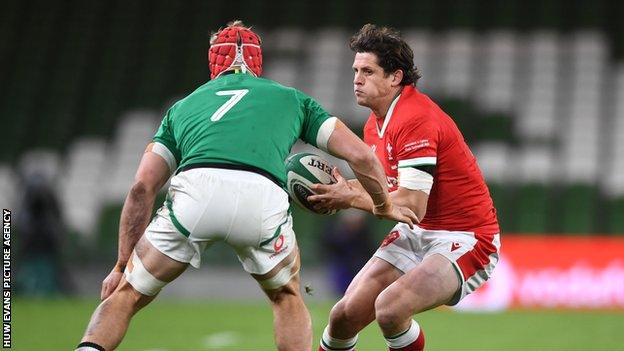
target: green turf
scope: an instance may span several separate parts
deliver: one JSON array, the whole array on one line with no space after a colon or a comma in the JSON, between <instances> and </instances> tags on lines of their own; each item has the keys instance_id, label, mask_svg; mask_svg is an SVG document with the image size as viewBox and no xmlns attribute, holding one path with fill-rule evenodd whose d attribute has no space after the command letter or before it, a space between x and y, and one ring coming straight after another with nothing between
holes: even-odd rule
<instances>
[{"instance_id":1,"label":"green turf","mask_svg":"<svg viewBox=\"0 0 624 351\"><path fill-rule=\"evenodd\" d=\"M418 318L427 335L427 350L498 351L584 350L600 351L624 350L624 313L614 312L520 311L490 314L457 313L439 309L422 314ZM136 316L125 339L117 350L138 351L261 350L274 350L272 335L272 321L270 309L260 302L241 303L225 302L176 302L169 299L155 302ZM79 300L31 300L17 299L13 305L13 350L72 350L78 342L91 313L98 302ZM377 327L373 325L361 333L358 351L386 350ZM314 350L318 345L318 338L325 324L330 304L310 304L314 327Z\"/></svg>"}]
</instances>

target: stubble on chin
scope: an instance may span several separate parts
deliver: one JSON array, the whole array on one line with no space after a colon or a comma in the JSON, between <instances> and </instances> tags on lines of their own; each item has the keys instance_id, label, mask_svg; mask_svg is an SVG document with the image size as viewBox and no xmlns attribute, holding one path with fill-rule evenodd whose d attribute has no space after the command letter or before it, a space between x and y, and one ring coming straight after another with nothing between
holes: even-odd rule
<instances>
[{"instance_id":1,"label":"stubble on chin","mask_svg":"<svg viewBox=\"0 0 624 351\"><path fill-rule=\"evenodd\" d=\"M361 106L366 107L367 107L366 100L364 98L360 98L356 96L355 97L356 103Z\"/></svg>"}]
</instances>

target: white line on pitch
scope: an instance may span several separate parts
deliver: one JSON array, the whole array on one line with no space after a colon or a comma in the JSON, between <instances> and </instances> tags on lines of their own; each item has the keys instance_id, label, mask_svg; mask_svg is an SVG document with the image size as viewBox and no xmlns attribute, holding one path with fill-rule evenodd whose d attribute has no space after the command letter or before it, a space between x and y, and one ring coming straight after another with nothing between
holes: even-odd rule
<instances>
[{"instance_id":1,"label":"white line on pitch","mask_svg":"<svg viewBox=\"0 0 624 351\"><path fill-rule=\"evenodd\" d=\"M235 332L231 331L225 331L221 332L212 334L205 336L203 340L203 344L206 349L218 349L237 344L240 342L241 338L239 334Z\"/></svg>"}]
</instances>

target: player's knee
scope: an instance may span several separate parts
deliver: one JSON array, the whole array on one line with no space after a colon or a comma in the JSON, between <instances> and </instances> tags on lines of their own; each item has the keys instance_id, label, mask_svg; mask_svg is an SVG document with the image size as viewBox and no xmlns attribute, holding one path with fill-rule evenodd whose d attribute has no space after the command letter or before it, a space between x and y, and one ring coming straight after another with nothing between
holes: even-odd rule
<instances>
[{"instance_id":1,"label":"player's knee","mask_svg":"<svg viewBox=\"0 0 624 351\"><path fill-rule=\"evenodd\" d=\"M126 313L131 315L135 313L151 301L151 298L144 295L137 291L127 282L123 282L121 286L110 295L107 299L102 302L103 307L109 306L115 310L121 312Z\"/></svg>"},{"instance_id":2,"label":"player's knee","mask_svg":"<svg viewBox=\"0 0 624 351\"><path fill-rule=\"evenodd\" d=\"M397 304L391 302L396 302L392 297L387 294L381 293L375 301L375 318L382 329L382 330L389 329L393 329L400 323L404 316L404 314L411 315L405 312L398 308Z\"/></svg>"},{"instance_id":3,"label":"player's knee","mask_svg":"<svg viewBox=\"0 0 624 351\"><path fill-rule=\"evenodd\" d=\"M286 304L297 300L301 298L300 294L297 293L297 291L288 285L286 285L277 289L266 292L268 297L272 304L278 305L282 304Z\"/></svg>"},{"instance_id":4,"label":"player's knee","mask_svg":"<svg viewBox=\"0 0 624 351\"><path fill-rule=\"evenodd\" d=\"M330 312L329 318L331 323L341 323L345 321L346 319L346 315L345 304L344 300L341 300L335 304L332 308Z\"/></svg>"},{"instance_id":5,"label":"player's knee","mask_svg":"<svg viewBox=\"0 0 624 351\"><path fill-rule=\"evenodd\" d=\"M268 294L270 299L274 296L277 298L290 295L299 295L299 268L296 258L288 264L282 267L274 269L268 277L256 278L262 289Z\"/></svg>"},{"instance_id":6,"label":"player's knee","mask_svg":"<svg viewBox=\"0 0 624 351\"><path fill-rule=\"evenodd\" d=\"M377 322L382 330L394 330L399 325L400 321L398 314L391 310L386 309L382 310L376 311L376 318Z\"/></svg>"},{"instance_id":7,"label":"player's knee","mask_svg":"<svg viewBox=\"0 0 624 351\"><path fill-rule=\"evenodd\" d=\"M330 319L332 324L344 324L353 325L358 323L362 318L362 309L356 308L352 302L347 298L343 298L333 307L330 313Z\"/></svg>"}]
</instances>

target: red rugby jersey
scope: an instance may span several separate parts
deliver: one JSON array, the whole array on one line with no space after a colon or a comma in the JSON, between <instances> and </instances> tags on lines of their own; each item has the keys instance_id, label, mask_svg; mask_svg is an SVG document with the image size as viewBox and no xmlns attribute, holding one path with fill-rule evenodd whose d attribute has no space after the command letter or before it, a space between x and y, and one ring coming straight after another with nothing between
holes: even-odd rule
<instances>
[{"instance_id":1,"label":"red rugby jersey","mask_svg":"<svg viewBox=\"0 0 624 351\"><path fill-rule=\"evenodd\" d=\"M494 206L489 192L475 158L465 142L463 136L452 119L445 113L427 96L421 93L414 86L405 86L400 95L390 108L385 119L380 121L372 112L364 128L364 141L371 146L383 165L390 192L398 188L398 167L405 167L425 165L435 165L436 169L433 184L428 201L426 214L419 224L422 228L434 230L469 231L481 234L496 234L500 232Z\"/></svg>"}]
</instances>

